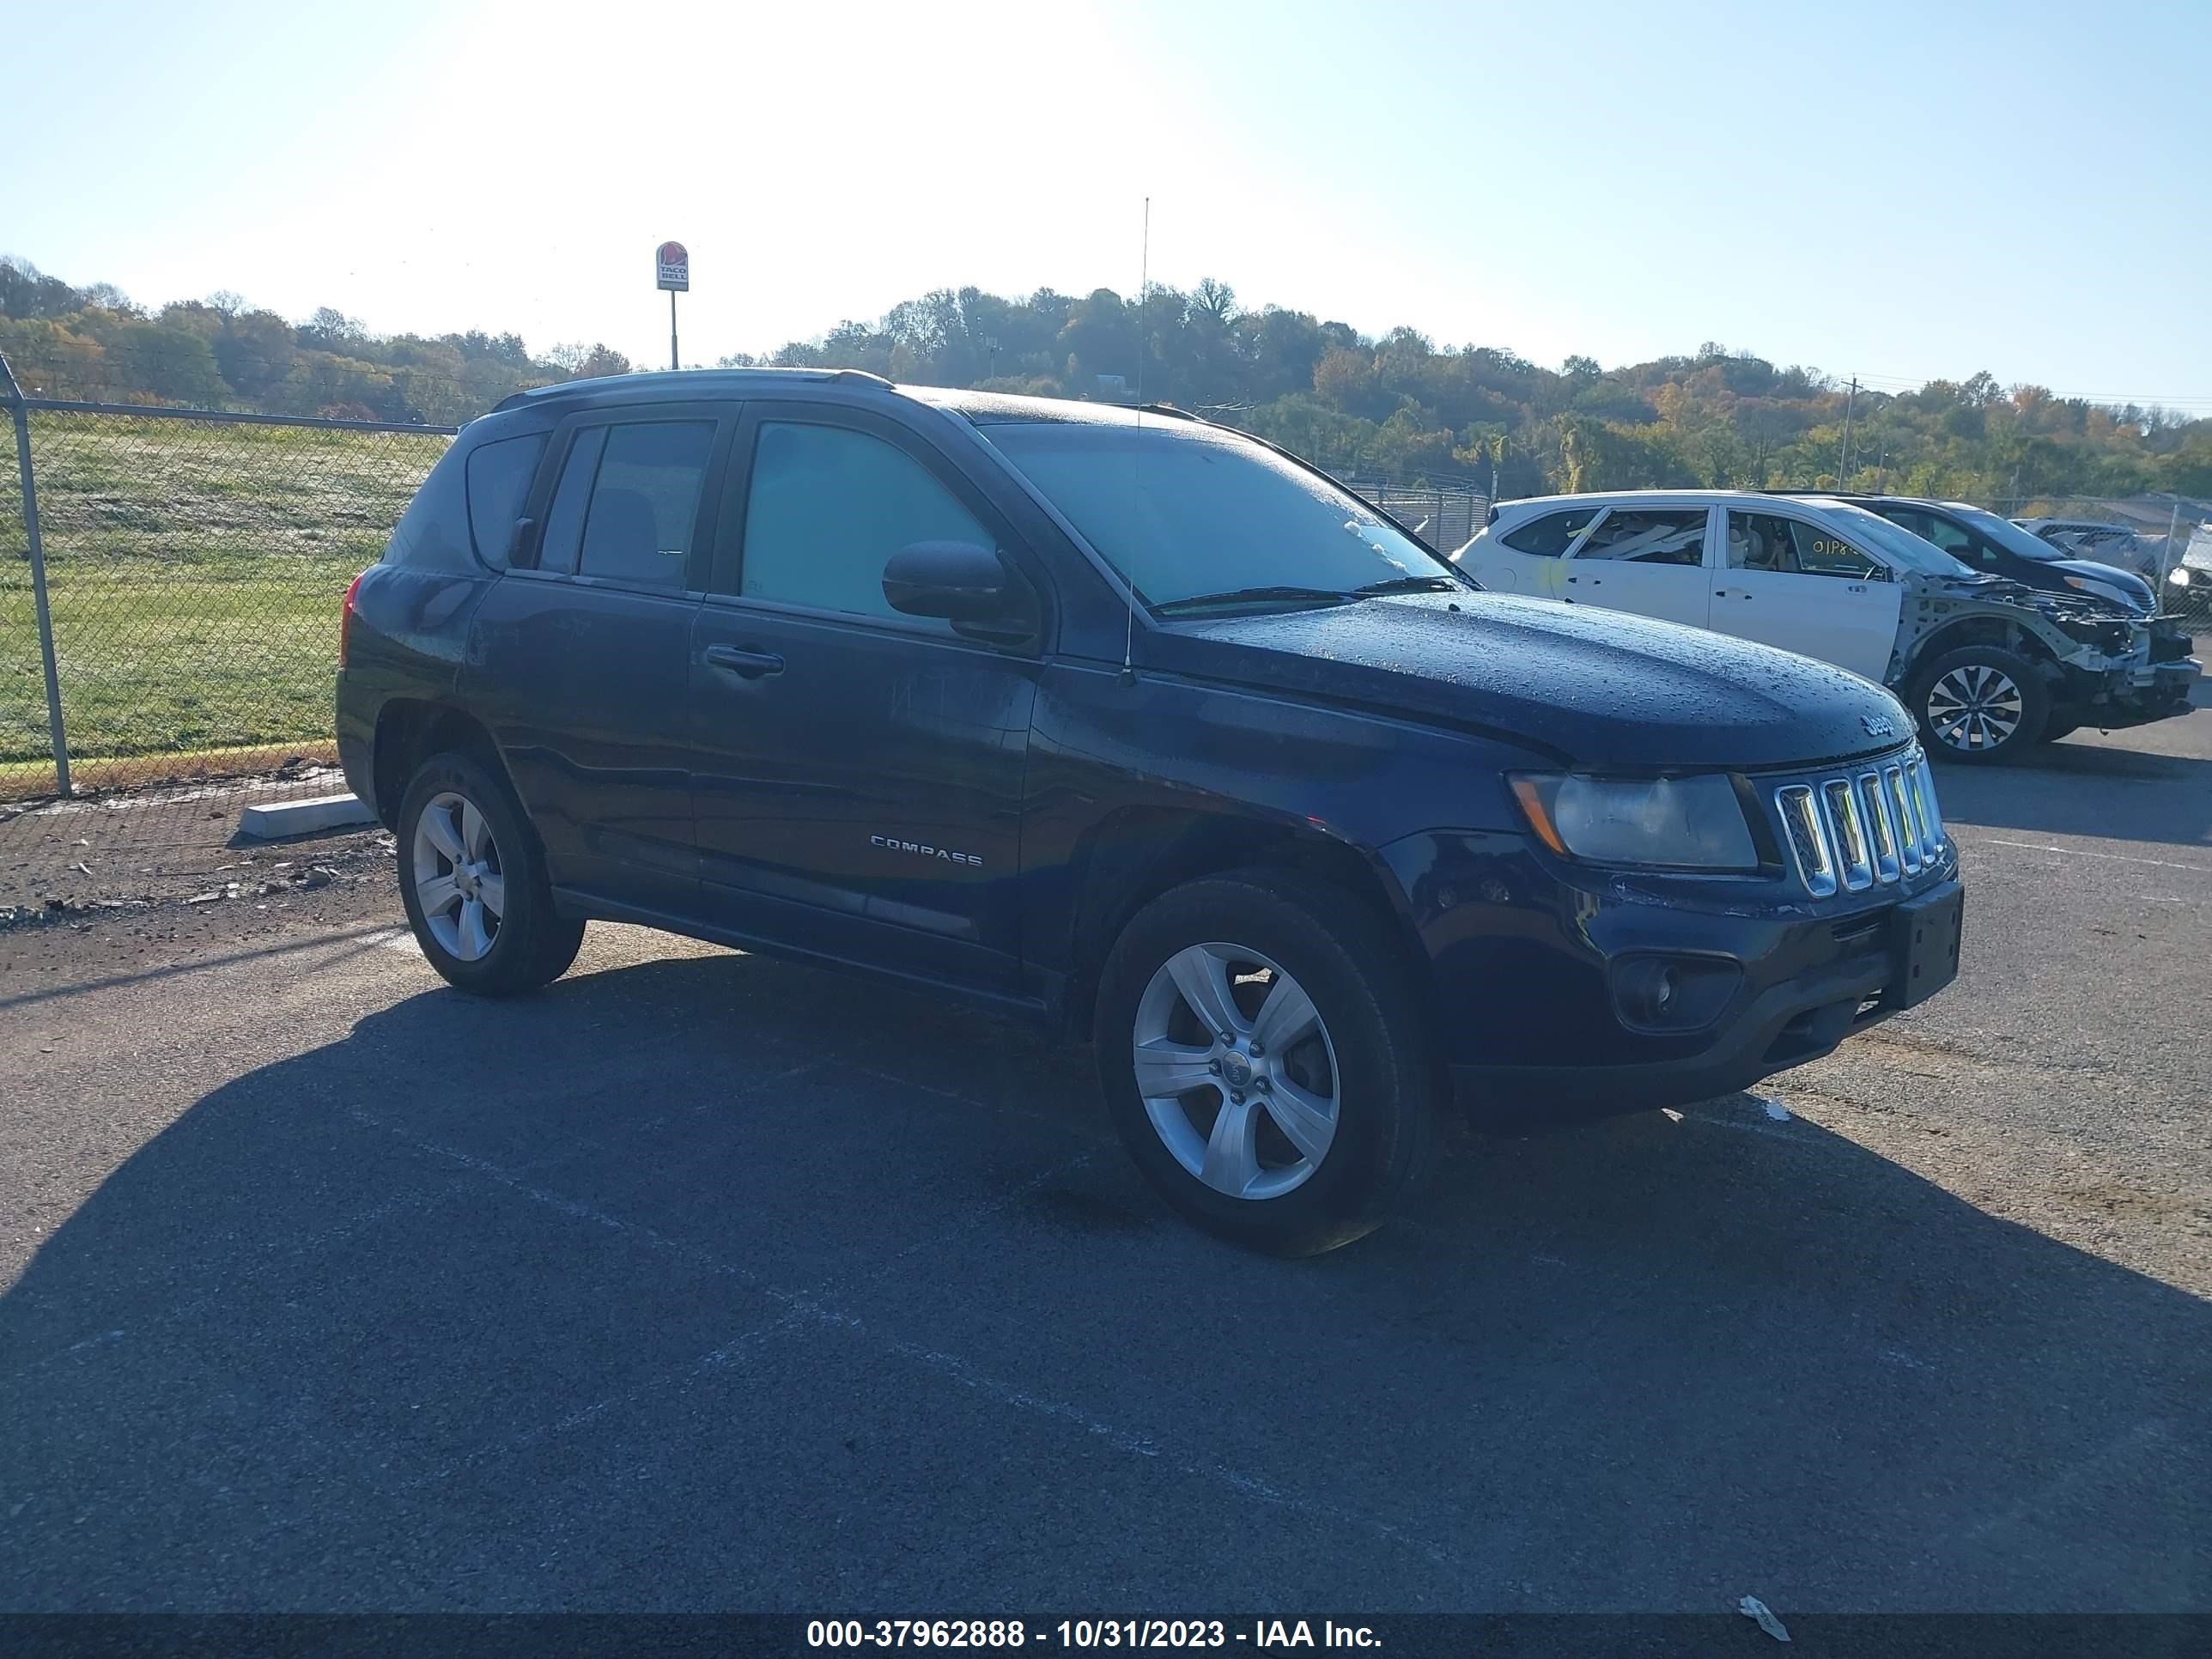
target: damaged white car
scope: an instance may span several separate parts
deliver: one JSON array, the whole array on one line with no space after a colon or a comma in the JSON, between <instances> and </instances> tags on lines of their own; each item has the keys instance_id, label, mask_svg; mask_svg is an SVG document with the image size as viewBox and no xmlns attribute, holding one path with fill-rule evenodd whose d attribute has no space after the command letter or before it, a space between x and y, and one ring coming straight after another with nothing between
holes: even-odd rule
<instances>
[{"instance_id":1,"label":"damaged white car","mask_svg":"<svg viewBox=\"0 0 2212 1659\"><path fill-rule=\"evenodd\" d=\"M1914 716L1930 755L1978 763L2006 761L2084 726L2113 730L2184 714L2200 671L2184 627L2173 618L2142 618L2085 594L2045 592L1978 572L1887 520L1838 499L1726 491L1654 490L1534 498L1496 505L1485 528L1451 557L1487 589L1614 608L1753 640L1828 661L1890 687Z\"/></svg>"}]
</instances>

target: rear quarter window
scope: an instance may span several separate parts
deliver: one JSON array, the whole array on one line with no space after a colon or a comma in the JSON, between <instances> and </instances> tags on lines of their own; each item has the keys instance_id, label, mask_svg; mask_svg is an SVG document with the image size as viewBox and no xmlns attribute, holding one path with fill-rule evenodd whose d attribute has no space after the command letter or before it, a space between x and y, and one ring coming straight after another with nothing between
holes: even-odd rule
<instances>
[{"instance_id":1,"label":"rear quarter window","mask_svg":"<svg viewBox=\"0 0 2212 1659\"><path fill-rule=\"evenodd\" d=\"M478 445L466 458L466 489L471 534L477 558L495 568L507 566L516 523L547 443L545 434L532 434Z\"/></svg>"}]
</instances>

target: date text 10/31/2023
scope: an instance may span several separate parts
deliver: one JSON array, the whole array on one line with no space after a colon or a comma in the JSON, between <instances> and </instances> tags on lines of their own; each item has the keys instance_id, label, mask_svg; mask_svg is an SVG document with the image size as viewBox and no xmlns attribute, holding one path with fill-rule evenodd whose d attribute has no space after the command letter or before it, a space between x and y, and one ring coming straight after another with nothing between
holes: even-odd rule
<instances>
[{"instance_id":1,"label":"date text 10/31/2023","mask_svg":"<svg viewBox=\"0 0 2212 1659\"><path fill-rule=\"evenodd\" d=\"M1254 1620L1247 1626L1218 1620L1127 1619L1063 1620L1032 1630L1027 1620L813 1620L807 1624L806 1640L811 1648L1019 1648L1030 1645L1080 1650L1127 1648L1375 1648L1382 1644L1372 1627L1297 1620Z\"/></svg>"}]
</instances>

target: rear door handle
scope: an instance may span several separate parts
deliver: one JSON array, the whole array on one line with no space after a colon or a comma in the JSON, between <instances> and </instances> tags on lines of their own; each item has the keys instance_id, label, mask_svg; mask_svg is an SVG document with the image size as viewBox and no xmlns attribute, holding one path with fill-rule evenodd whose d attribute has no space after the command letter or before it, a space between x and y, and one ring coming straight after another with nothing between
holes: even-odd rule
<instances>
[{"instance_id":1,"label":"rear door handle","mask_svg":"<svg viewBox=\"0 0 2212 1659\"><path fill-rule=\"evenodd\" d=\"M784 671L784 659L780 654L749 650L728 645L714 645L707 647L702 653L702 659L709 667L749 679L780 674Z\"/></svg>"}]
</instances>

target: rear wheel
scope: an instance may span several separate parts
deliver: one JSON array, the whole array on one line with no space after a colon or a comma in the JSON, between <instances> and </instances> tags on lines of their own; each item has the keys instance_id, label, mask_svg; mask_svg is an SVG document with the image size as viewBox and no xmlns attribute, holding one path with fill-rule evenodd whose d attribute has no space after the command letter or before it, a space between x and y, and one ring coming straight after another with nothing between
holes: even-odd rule
<instances>
[{"instance_id":1,"label":"rear wheel","mask_svg":"<svg viewBox=\"0 0 2212 1659\"><path fill-rule=\"evenodd\" d=\"M1928 752L1934 757L1977 764L2000 763L2019 758L2041 738L2048 718L2049 696L2030 662L2015 653L1995 646L1972 645L1946 653L1922 667L1911 679L1908 701Z\"/></svg>"},{"instance_id":2,"label":"rear wheel","mask_svg":"<svg viewBox=\"0 0 2212 1659\"><path fill-rule=\"evenodd\" d=\"M418 769L403 799L397 828L400 889L410 923L429 964L456 988L485 996L506 996L538 988L565 972L580 948L586 924L557 916L538 845L505 782L469 756L450 751L433 757Z\"/></svg>"},{"instance_id":3,"label":"rear wheel","mask_svg":"<svg viewBox=\"0 0 2212 1659\"><path fill-rule=\"evenodd\" d=\"M1157 898L1125 928L1102 974L1095 1033L1103 1085L1117 1128L1139 1168L1175 1208L1200 1226L1236 1241L1287 1255L1318 1253L1372 1231L1425 1173L1437 1136L1431 1049L1417 981L1381 919L1349 893L1304 877L1256 870L1194 882Z\"/></svg>"}]
</instances>

